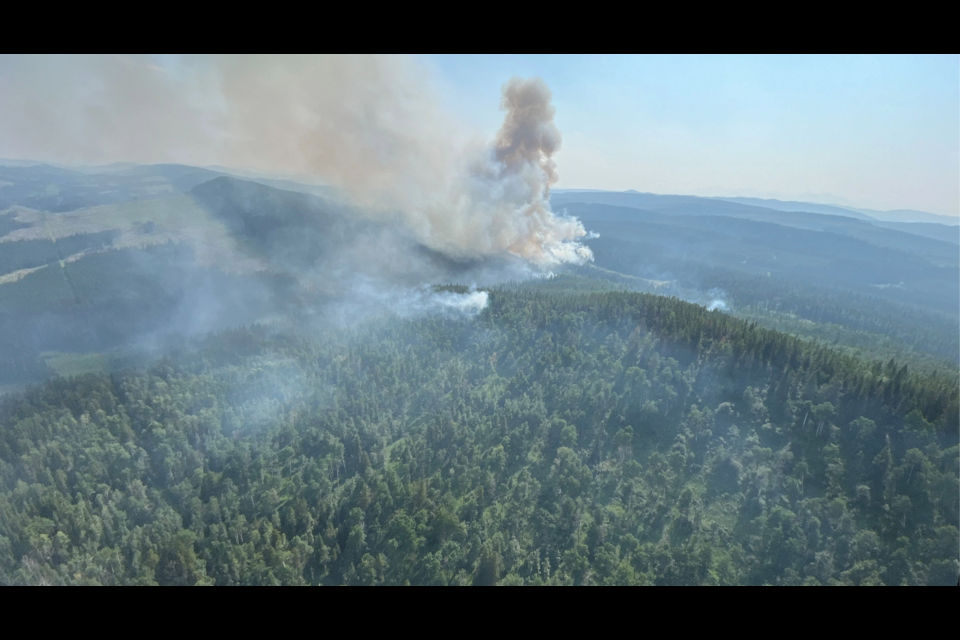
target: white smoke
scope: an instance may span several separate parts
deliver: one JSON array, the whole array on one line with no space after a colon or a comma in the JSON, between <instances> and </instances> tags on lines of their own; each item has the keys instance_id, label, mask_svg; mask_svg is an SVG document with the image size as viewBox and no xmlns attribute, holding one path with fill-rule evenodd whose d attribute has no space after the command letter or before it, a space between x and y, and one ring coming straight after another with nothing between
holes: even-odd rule
<instances>
[{"instance_id":1,"label":"white smoke","mask_svg":"<svg viewBox=\"0 0 960 640\"><path fill-rule=\"evenodd\" d=\"M708 295L710 298L710 302L706 305L708 310L711 311L717 310L726 312L730 310L730 306L726 301L727 295L723 290L716 288L709 290Z\"/></svg>"},{"instance_id":2,"label":"white smoke","mask_svg":"<svg viewBox=\"0 0 960 640\"><path fill-rule=\"evenodd\" d=\"M453 208L443 207L456 215L430 216L444 222L441 238L460 244L455 249L468 252L479 250L481 254L505 251L544 266L566 263L582 263L592 259L591 251L576 241L587 234L579 220L551 212L548 191L558 178L553 156L561 146L561 135L554 123L555 110L551 103L552 95L542 80L513 78L503 86L502 108L506 111L504 122L490 150L475 159L453 192ZM478 237L484 245L476 247Z\"/></svg>"},{"instance_id":3,"label":"white smoke","mask_svg":"<svg viewBox=\"0 0 960 640\"><path fill-rule=\"evenodd\" d=\"M707 305L707 309L710 311L718 310L723 311L727 311L728 307L727 303L721 299L714 299Z\"/></svg>"},{"instance_id":4,"label":"white smoke","mask_svg":"<svg viewBox=\"0 0 960 640\"><path fill-rule=\"evenodd\" d=\"M472 291L462 294L451 292L441 292L433 296L433 302L442 308L455 310L465 314L476 314L483 310L487 307L489 297L487 291Z\"/></svg>"},{"instance_id":5,"label":"white smoke","mask_svg":"<svg viewBox=\"0 0 960 640\"><path fill-rule=\"evenodd\" d=\"M343 327L355 326L372 318L385 317L413 318L438 314L454 317L474 317L487 307L489 300L489 292L472 288L464 292L443 290L439 291L428 285L414 287L390 286L379 280L363 278L353 281L349 295L324 305L321 309L323 318Z\"/></svg>"}]
</instances>

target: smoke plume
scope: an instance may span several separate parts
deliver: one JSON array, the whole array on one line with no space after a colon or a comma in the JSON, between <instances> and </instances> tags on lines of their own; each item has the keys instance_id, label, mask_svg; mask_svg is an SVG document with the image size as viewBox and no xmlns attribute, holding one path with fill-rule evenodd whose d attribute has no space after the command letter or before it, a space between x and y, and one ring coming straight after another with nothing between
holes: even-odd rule
<instances>
[{"instance_id":1,"label":"smoke plume","mask_svg":"<svg viewBox=\"0 0 960 640\"><path fill-rule=\"evenodd\" d=\"M492 143L480 143L441 108L429 70L413 59L400 57L310 56L134 58L124 57L10 57L0 58L0 157L18 157L62 163L91 164L125 161L146 163L171 162L198 165L216 164L275 174L308 176L341 189L367 215L401 221L424 245L457 259L513 254L540 267L592 259L588 249L577 242L586 233L579 221L550 211L549 187L557 181L555 157L562 139L555 125L551 92L540 79L510 79L503 87L504 123Z\"/></svg>"},{"instance_id":2,"label":"smoke plume","mask_svg":"<svg viewBox=\"0 0 960 640\"><path fill-rule=\"evenodd\" d=\"M474 157L453 191L453 197L428 211L433 227L441 232L437 236L447 246L437 246L439 250L483 254L507 252L545 267L565 262L582 263L592 258L588 249L576 241L587 234L579 220L552 213L549 203L549 189L558 179L553 155L560 149L561 135L553 121L555 110L551 103L552 95L541 79L524 80L513 78L503 86L502 108L506 111L504 122L491 149Z\"/></svg>"}]
</instances>

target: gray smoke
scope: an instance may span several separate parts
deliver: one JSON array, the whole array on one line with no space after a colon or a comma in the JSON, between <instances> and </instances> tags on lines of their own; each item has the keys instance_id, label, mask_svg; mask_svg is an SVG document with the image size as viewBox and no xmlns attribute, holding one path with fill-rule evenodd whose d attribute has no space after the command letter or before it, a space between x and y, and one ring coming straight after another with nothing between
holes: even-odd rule
<instances>
[{"instance_id":1,"label":"gray smoke","mask_svg":"<svg viewBox=\"0 0 960 640\"><path fill-rule=\"evenodd\" d=\"M121 57L10 57L0 58L0 155L65 163L172 162L199 165L216 164L273 173L307 175L344 190L366 215L401 221L424 245L460 260L510 254L540 267L592 259L589 250L577 242L586 232L578 221L550 211L548 188L558 180L554 156L561 146L549 90L540 79L512 79L503 86L504 124L492 144L477 143L440 107L429 71L411 58L354 56L180 57L159 65L150 59Z\"/></svg>"}]
</instances>

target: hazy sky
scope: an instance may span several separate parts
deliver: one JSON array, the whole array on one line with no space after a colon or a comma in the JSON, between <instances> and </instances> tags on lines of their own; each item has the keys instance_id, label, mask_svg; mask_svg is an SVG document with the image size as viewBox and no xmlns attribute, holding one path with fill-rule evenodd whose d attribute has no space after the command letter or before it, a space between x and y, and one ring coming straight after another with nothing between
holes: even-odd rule
<instances>
[{"instance_id":1,"label":"hazy sky","mask_svg":"<svg viewBox=\"0 0 960 640\"><path fill-rule=\"evenodd\" d=\"M798 198L884 209L911 208L951 215L960 215L960 56L930 57L643 57L431 57L426 60L436 68L451 108L487 131L497 127L497 89L506 75L540 75L553 90L557 125L564 135L562 150L557 155L561 188L631 189L662 193Z\"/></svg>"},{"instance_id":2,"label":"hazy sky","mask_svg":"<svg viewBox=\"0 0 960 640\"><path fill-rule=\"evenodd\" d=\"M283 119L299 119L300 130L330 113L350 121L352 136L362 138L365 121L388 128L390 145L402 144L406 129L427 137L413 149L431 150L434 141L458 137L491 140L502 122L501 88L512 76L540 76L551 89L563 145L556 157L561 188L631 189L661 193L756 196L817 201L883 209L909 208L960 216L960 56L931 57L424 57L367 65L357 61L329 70L300 60L289 73L275 63L167 56L84 58L36 58L0 55L0 158L22 158L69 163L123 160L234 163L277 164L296 152L299 129L278 126ZM360 165L377 155L381 138L372 135L350 161ZM278 144L257 144L238 155L246 136L267 136ZM352 147L343 145L339 156L310 161L332 170ZM343 69L358 70L365 86L355 91ZM444 120L442 136L432 122ZM231 129L240 118L244 129Z\"/></svg>"}]
</instances>

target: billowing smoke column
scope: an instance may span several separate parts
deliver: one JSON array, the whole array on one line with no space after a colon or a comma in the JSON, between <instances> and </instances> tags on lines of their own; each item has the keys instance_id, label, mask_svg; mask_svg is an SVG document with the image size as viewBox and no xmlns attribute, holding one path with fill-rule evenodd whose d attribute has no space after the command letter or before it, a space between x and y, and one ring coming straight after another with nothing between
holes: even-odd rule
<instances>
[{"instance_id":1,"label":"billowing smoke column","mask_svg":"<svg viewBox=\"0 0 960 640\"><path fill-rule=\"evenodd\" d=\"M492 148L481 153L470 162L463 176L456 182L449 202L442 209L429 211L431 229L437 236L430 239L438 249L461 254L485 255L506 252L545 267L567 262L580 263L593 259L589 249L576 241L587 234L579 220L558 215L550 210L549 189L558 179L553 155L560 149L561 135L555 124L551 93L542 80L514 78L504 85L501 106L507 113Z\"/></svg>"}]
</instances>

